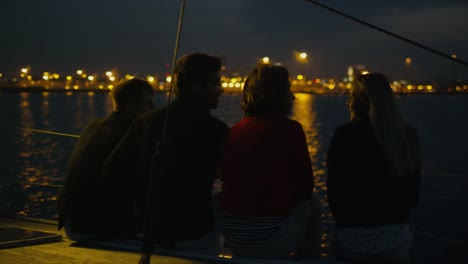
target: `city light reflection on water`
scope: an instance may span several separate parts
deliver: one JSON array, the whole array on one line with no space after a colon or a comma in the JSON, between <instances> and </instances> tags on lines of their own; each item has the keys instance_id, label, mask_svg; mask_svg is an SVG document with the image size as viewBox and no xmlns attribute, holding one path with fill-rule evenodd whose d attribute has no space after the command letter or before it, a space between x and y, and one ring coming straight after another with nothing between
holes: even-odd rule
<instances>
[{"instance_id":1,"label":"city light reflection on water","mask_svg":"<svg viewBox=\"0 0 468 264\"><path fill-rule=\"evenodd\" d=\"M323 158L319 158L319 151L321 148L321 143L319 139L319 123L317 119L317 112L315 104L316 96L311 94L301 93L295 93L296 98L293 106L291 118L301 123L305 134L308 146L308 149L314 173L314 191L318 193L320 198L320 202L322 206L322 212L321 217L322 223L321 227L322 241L322 256L326 256L330 254L331 238L330 229L334 226L330 223L331 217L331 213L328 207L328 203L326 197L326 165Z\"/></svg>"}]
</instances>

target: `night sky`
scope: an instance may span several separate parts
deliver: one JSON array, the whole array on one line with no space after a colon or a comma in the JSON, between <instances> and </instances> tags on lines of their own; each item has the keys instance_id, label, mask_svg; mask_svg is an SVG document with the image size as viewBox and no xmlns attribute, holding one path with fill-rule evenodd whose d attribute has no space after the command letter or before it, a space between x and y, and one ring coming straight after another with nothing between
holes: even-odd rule
<instances>
[{"instance_id":1,"label":"night sky","mask_svg":"<svg viewBox=\"0 0 468 264\"><path fill-rule=\"evenodd\" d=\"M225 60L228 71L244 74L252 68L259 58L267 55L274 62L282 62L294 74L303 70L317 77L343 77L348 65L359 64L367 65L371 71L380 71L396 79L410 78L425 79L450 78L454 72L468 80L468 68L456 65L452 62L336 15L302 0L187 0L180 50L180 54L200 51L222 56ZM0 44L0 71L5 75L18 75L21 67L30 66L33 74L39 75L45 71L69 74L82 67L88 72L100 73L109 70L139 75L162 73L169 71L165 65L171 62L181 0L88 0L74 1L52 0L7 0L0 4L1 39ZM323 0L319 2L449 54L456 54L459 59L468 61L468 0L435 0L431 1L415 0L396 1L356 0ZM308 64L301 64L295 61L294 51L303 51L309 54ZM405 65L405 57L413 58L410 66Z\"/></svg>"}]
</instances>

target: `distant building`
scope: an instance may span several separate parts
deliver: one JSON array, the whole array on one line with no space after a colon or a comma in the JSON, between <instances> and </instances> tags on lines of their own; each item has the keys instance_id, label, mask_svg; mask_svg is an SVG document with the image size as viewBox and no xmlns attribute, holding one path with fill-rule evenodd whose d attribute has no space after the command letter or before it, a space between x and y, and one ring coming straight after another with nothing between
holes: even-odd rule
<instances>
[{"instance_id":1,"label":"distant building","mask_svg":"<svg viewBox=\"0 0 468 264\"><path fill-rule=\"evenodd\" d=\"M351 82L354 81L355 77L356 76L365 72L367 72L367 67L363 65L350 65L348 68L346 80L347 81Z\"/></svg>"}]
</instances>

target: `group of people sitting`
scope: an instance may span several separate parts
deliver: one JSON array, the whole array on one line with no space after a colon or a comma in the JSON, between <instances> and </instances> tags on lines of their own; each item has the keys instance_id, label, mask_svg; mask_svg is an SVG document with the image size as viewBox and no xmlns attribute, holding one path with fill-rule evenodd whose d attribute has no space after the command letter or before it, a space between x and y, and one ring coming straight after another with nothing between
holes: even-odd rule
<instances>
[{"instance_id":1,"label":"group of people sitting","mask_svg":"<svg viewBox=\"0 0 468 264\"><path fill-rule=\"evenodd\" d=\"M63 227L70 240L80 241L118 237L134 238L142 233L144 251L149 254L155 245L173 249L212 249L218 247L221 234L225 245L236 255L263 258L283 258L293 253L319 257L320 251L320 229L321 203L314 191L314 178L305 135L301 124L288 118L295 98L290 89L289 73L285 67L266 64L257 65L249 74L244 86L241 104L244 118L230 128L222 121L210 114L210 110L217 108L223 90L220 84L221 59L200 52L184 56L177 61L173 79L173 87L176 99L168 105L153 109L153 89L148 82L137 79L126 80L112 90L114 110L108 117L95 119L84 129L72 154L58 201L59 211L59 229ZM327 186L328 200L336 223L335 248L337 257L349 260L396 263L410 263L408 251L412 241L409 217L418 200L421 165L417 135L400 114L389 83L382 74L373 73L356 77L348 103L352 122L336 128L327 157L328 175ZM212 187L215 181L223 184L216 193Z\"/></svg>"}]
</instances>

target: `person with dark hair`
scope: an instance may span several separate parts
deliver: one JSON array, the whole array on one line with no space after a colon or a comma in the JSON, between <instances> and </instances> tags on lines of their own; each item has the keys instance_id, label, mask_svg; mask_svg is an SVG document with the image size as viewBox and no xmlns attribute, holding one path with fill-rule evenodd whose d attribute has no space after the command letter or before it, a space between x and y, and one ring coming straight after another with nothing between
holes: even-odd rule
<instances>
[{"instance_id":1,"label":"person with dark hair","mask_svg":"<svg viewBox=\"0 0 468 264\"><path fill-rule=\"evenodd\" d=\"M110 216L102 213L113 205L107 203L109 196L106 184L99 181L102 165L114 148L125 134L132 121L138 116L153 107L153 98L154 94L152 86L148 82L137 79L132 79L123 82L116 86L111 92L113 103L113 112L107 117L103 117L92 120L82 132L71 156L63 184L58 199L58 208L59 216L58 228L61 229L64 225L67 236L72 240L79 241L92 239L99 235L109 235L126 234L136 232L130 209L121 204L115 213L119 218L110 220ZM118 229L114 231L107 227L117 222L125 224Z\"/></svg>"},{"instance_id":2,"label":"person with dark hair","mask_svg":"<svg viewBox=\"0 0 468 264\"><path fill-rule=\"evenodd\" d=\"M258 65L248 76L244 86L241 106L245 117L231 128L226 142L221 170L221 179L223 183L217 214L218 223L227 245L236 255L267 258L287 257L291 252L300 251L304 254L318 256L320 248L320 233L319 229L320 205L313 193L314 185L314 178L305 135L301 124L288 118L295 98L290 90L289 72L283 66Z\"/></svg>"},{"instance_id":3,"label":"person with dark hair","mask_svg":"<svg viewBox=\"0 0 468 264\"><path fill-rule=\"evenodd\" d=\"M328 177L327 184L327 191L330 207L336 222L335 249L337 257L353 261L377 263L411 263L409 254L412 238L409 222L412 209L416 207L419 195L421 168L420 146L416 132L404 119L398 109L396 100L389 83L383 75L377 72L365 75L359 75L353 84L348 102L351 118L351 122L336 128L327 156Z\"/></svg>"},{"instance_id":4,"label":"person with dark hair","mask_svg":"<svg viewBox=\"0 0 468 264\"><path fill-rule=\"evenodd\" d=\"M225 123L210 115L210 110L217 108L220 95L223 91L220 81L221 60L217 57L199 53L182 56L177 62L173 79L176 99L168 105L144 114L135 121L124 138L103 166L103 177L117 181L138 183L133 186L128 185L129 190L123 194L129 199L134 199L143 217L146 208L145 225L143 239L145 252L149 254L155 243L169 248L206 248L216 246L217 240L212 209L212 190L214 181L217 176L217 169L228 127Z\"/></svg>"}]
</instances>

